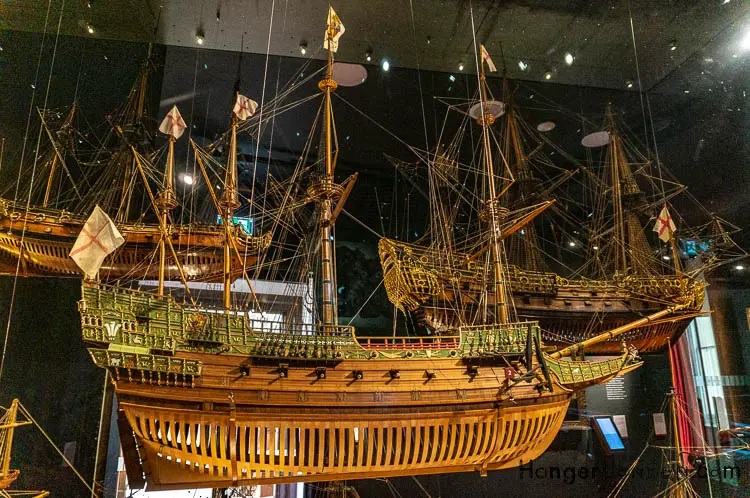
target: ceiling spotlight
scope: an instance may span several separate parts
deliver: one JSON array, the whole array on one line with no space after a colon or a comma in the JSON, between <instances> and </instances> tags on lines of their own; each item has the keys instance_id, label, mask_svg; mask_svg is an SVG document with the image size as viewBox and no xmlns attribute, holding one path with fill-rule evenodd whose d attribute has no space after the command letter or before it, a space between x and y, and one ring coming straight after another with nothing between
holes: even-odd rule
<instances>
[{"instance_id":1,"label":"ceiling spotlight","mask_svg":"<svg viewBox=\"0 0 750 498\"><path fill-rule=\"evenodd\" d=\"M598 251L599 249L600 248L596 245L594 245L593 248L593 250Z\"/></svg>"},{"instance_id":2,"label":"ceiling spotlight","mask_svg":"<svg viewBox=\"0 0 750 498\"><path fill-rule=\"evenodd\" d=\"M527 63L526 64L523 60L519 60L518 65L519 69L523 71L526 71L528 68L529 67Z\"/></svg>"},{"instance_id":3,"label":"ceiling spotlight","mask_svg":"<svg viewBox=\"0 0 750 498\"><path fill-rule=\"evenodd\" d=\"M744 266L742 265L736 265L734 268L735 270L740 271L744 270Z\"/></svg>"},{"instance_id":4,"label":"ceiling spotlight","mask_svg":"<svg viewBox=\"0 0 750 498\"><path fill-rule=\"evenodd\" d=\"M458 70L461 71L465 70L464 69L464 65L463 62L459 62L458 66Z\"/></svg>"},{"instance_id":5,"label":"ceiling spotlight","mask_svg":"<svg viewBox=\"0 0 750 498\"><path fill-rule=\"evenodd\" d=\"M633 81L629 80L627 80L626 83L626 87L628 88L632 88L633 86Z\"/></svg>"},{"instance_id":6,"label":"ceiling spotlight","mask_svg":"<svg viewBox=\"0 0 750 498\"><path fill-rule=\"evenodd\" d=\"M564 59L567 65L572 65L574 61L574 56L569 52L565 54Z\"/></svg>"},{"instance_id":7,"label":"ceiling spotlight","mask_svg":"<svg viewBox=\"0 0 750 498\"><path fill-rule=\"evenodd\" d=\"M367 50L365 53L365 57L367 62L371 62L372 58L372 52L371 50Z\"/></svg>"},{"instance_id":8,"label":"ceiling spotlight","mask_svg":"<svg viewBox=\"0 0 750 498\"><path fill-rule=\"evenodd\" d=\"M194 179L191 175L187 174L183 174L182 177L182 181L187 185L193 185L194 183Z\"/></svg>"},{"instance_id":9,"label":"ceiling spotlight","mask_svg":"<svg viewBox=\"0 0 750 498\"><path fill-rule=\"evenodd\" d=\"M381 63L381 67L383 71L388 72L390 69L390 63L388 59L383 59Z\"/></svg>"},{"instance_id":10,"label":"ceiling spotlight","mask_svg":"<svg viewBox=\"0 0 750 498\"><path fill-rule=\"evenodd\" d=\"M750 29L748 29L744 34L744 35L740 42L739 46L742 51L746 51L750 50Z\"/></svg>"},{"instance_id":11,"label":"ceiling spotlight","mask_svg":"<svg viewBox=\"0 0 750 498\"><path fill-rule=\"evenodd\" d=\"M195 40L198 45L203 45L205 39L205 35L202 29L199 29L196 33Z\"/></svg>"},{"instance_id":12,"label":"ceiling spotlight","mask_svg":"<svg viewBox=\"0 0 750 498\"><path fill-rule=\"evenodd\" d=\"M668 261L672 258L669 257L671 256L665 255L661 258L663 258L663 260Z\"/></svg>"},{"instance_id":13,"label":"ceiling spotlight","mask_svg":"<svg viewBox=\"0 0 750 498\"><path fill-rule=\"evenodd\" d=\"M686 89L684 91L685 94L689 94L690 92L690 90Z\"/></svg>"},{"instance_id":14,"label":"ceiling spotlight","mask_svg":"<svg viewBox=\"0 0 750 498\"><path fill-rule=\"evenodd\" d=\"M675 51L677 48L677 44L676 40L671 40L669 44L670 48L670 51Z\"/></svg>"},{"instance_id":15,"label":"ceiling spotlight","mask_svg":"<svg viewBox=\"0 0 750 498\"><path fill-rule=\"evenodd\" d=\"M93 25L89 24L87 26L87 30L89 34L93 34L95 33L95 29L94 29Z\"/></svg>"},{"instance_id":16,"label":"ceiling spotlight","mask_svg":"<svg viewBox=\"0 0 750 498\"><path fill-rule=\"evenodd\" d=\"M571 248L576 246L576 242L572 241L571 240L568 244Z\"/></svg>"},{"instance_id":17,"label":"ceiling spotlight","mask_svg":"<svg viewBox=\"0 0 750 498\"><path fill-rule=\"evenodd\" d=\"M545 81L546 80L550 80L552 76L552 72L549 71L544 74Z\"/></svg>"},{"instance_id":18,"label":"ceiling spotlight","mask_svg":"<svg viewBox=\"0 0 750 498\"><path fill-rule=\"evenodd\" d=\"M307 51L307 45L304 41L303 43L300 43L299 48L301 55L306 55Z\"/></svg>"}]
</instances>

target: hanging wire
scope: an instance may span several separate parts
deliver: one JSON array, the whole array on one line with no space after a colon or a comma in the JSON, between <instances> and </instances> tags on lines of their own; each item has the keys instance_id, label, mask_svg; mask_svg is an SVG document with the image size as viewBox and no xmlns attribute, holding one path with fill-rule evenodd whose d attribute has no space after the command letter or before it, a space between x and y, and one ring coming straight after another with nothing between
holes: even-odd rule
<instances>
[{"instance_id":1,"label":"hanging wire","mask_svg":"<svg viewBox=\"0 0 750 498\"><path fill-rule=\"evenodd\" d=\"M46 16L34 80L32 96L28 112L26 129L24 136L15 195L14 199L17 199L21 173L25 155L37 91L37 87L47 32L48 23L52 1L48 0ZM2 353L0 360L0 380L1 382L5 363L10 330L17 286L23 255L19 254L12 287ZM26 230L28 213L30 209L32 189L39 152L38 147L41 137L42 131L40 127L32 170L31 182L25 208L24 222L19 243L19 247L23 248ZM45 96L44 107L47 105L57 48L65 2L63 0L60 11L54 47ZM14 201L14 210L16 205Z\"/></svg>"}]
</instances>

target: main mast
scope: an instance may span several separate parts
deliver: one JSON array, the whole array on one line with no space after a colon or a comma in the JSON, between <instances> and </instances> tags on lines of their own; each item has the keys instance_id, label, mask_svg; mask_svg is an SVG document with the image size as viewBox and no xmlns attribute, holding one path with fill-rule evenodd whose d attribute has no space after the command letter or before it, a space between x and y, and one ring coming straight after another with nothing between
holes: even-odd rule
<instances>
[{"instance_id":1,"label":"main mast","mask_svg":"<svg viewBox=\"0 0 750 498\"><path fill-rule=\"evenodd\" d=\"M508 313L505 301L505 290L502 273L501 260L500 231L499 222L504 210L500 205L495 186L495 178L491 150L489 127L494 123L495 119L486 107L487 100L486 81L484 66L484 60L482 60L480 72L480 91L481 117L476 120L481 125L488 187L489 198L485 204L483 213L485 220L489 221L492 241L492 262L494 278L495 310L495 318L497 323L504 324L508 323Z\"/></svg>"},{"instance_id":2,"label":"main mast","mask_svg":"<svg viewBox=\"0 0 750 498\"><path fill-rule=\"evenodd\" d=\"M333 78L333 50L336 32L332 22L332 17L329 13L326 35L328 53L326 73L325 77L318 83L318 87L324 92L325 136L325 172L321 182L321 194L319 200L321 206L320 215L321 269L323 300L322 306L324 330L331 333L331 327L337 325L337 292L334 253L334 238L332 222L332 210L333 196L335 191L334 176L335 165L333 161L332 142L332 123L331 92L337 88L337 83Z\"/></svg>"}]
</instances>

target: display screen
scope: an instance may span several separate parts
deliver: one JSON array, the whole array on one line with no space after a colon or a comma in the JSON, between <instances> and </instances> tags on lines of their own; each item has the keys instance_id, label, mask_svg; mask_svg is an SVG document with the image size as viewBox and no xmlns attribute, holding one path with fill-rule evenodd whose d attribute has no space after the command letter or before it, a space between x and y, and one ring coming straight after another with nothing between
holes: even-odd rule
<instances>
[{"instance_id":1,"label":"display screen","mask_svg":"<svg viewBox=\"0 0 750 498\"><path fill-rule=\"evenodd\" d=\"M712 251L712 240L691 240L687 239L685 240L680 240L679 243L680 247L685 254L690 257L694 257L699 255L708 253Z\"/></svg>"},{"instance_id":2,"label":"display screen","mask_svg":"<svg viewBox=\"0 0 750 498\"><path fill-rule=\"evenodd\" d=\"M232 217L233 224L241 226L244 232L249 235L253 235L253 219L244 217ZM221 224L223 222L221 215L217 215L217 223Z\"/></svg>"},{"instance_id":3,"label":"display screen","mask_svg":"<svg viewBox=\"0 0 750 498\"><path fill-rule=\"evenodd\" d=\"M624 443L611 417L595 417L594 420L598 427L610 451L624 450Z\"/></svg>"}]
</instances>

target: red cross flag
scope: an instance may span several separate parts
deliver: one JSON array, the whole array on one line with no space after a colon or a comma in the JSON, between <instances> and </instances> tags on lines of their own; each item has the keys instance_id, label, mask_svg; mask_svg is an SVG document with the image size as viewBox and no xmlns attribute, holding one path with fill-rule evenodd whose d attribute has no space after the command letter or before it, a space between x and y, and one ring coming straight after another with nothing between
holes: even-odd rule
<instances>
[{"instance_id":1,"label":"red cross flag","mask_svg":"<svg viewBox=\"0 0 750 498\"><path fill-rule=\"evenodd\" d=\"M159 131L164 134L173 136L175 139L179 139L187 127L176 105L169 112L165 117L159 127Z\"/></svg>"},{"instance_id":2,"label":"red cross flag","mask_svg":"<svg viewBox=\"0 0 750 498\"><path fill-rule=\"evenodd\" d=\"M338 41L345 32L345 27L336 13L333 8L329 4L329 11L327 19L327 27L324 39L324 48L329 50L329 36L330 38L330 50L333 52L337 52L338 46Z\"/></svg>"},{"instance_id":3,"label":"red cross flag","mask_svg":"<svg viewBox=\"0 0 750 498\"><path fill-rule=\"evenodd\" d=\"M665 205L657 218L653 231L658 233L659 238L664 242L668 242L675 232L676 231L676 227Z\"/></svg>"},{"instance_id":4,"label":"red cross flag","mask_svg":"<svg viewBox=\"0 0 750 498\"><path fill-rule=\"evenodd\" d=\"M105 258L124 243L124 239L112 221L102 209L97 205L84 225L69 255L88 277L94 277L98 272Z\"/></svg>"},{"instance_id":5,"label":"red cross flag","mask_svg":"<svg viewBox=\"0 0 750 498\"><path fill-rule=\"evenodd\" d=\"M243 121L254 115L255 112L258 106L257 102L254 101L238 93L236 102L233 111L239 119Z\"/></svg>"},{"instance_id":6,"label":"red cross flag","mask_svg":"<svg viewBox=\"0 0 750 498\"><path fill-rule=\"evenodd\" d=\"M483 60L487 63L488 67L491 72L495 72L497 71L496 67L484 45L480 45L481 55Z\"/></svg>"}]
</instances>

